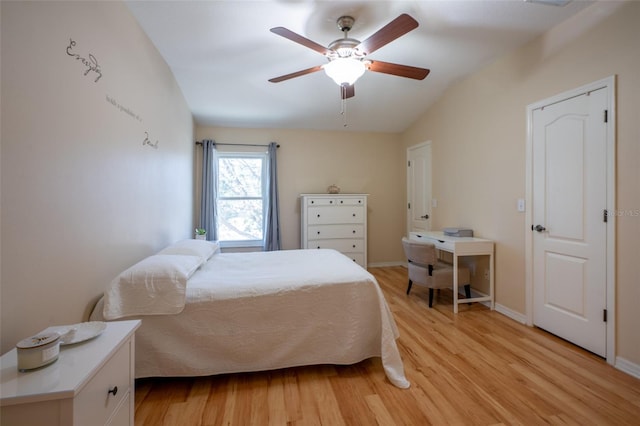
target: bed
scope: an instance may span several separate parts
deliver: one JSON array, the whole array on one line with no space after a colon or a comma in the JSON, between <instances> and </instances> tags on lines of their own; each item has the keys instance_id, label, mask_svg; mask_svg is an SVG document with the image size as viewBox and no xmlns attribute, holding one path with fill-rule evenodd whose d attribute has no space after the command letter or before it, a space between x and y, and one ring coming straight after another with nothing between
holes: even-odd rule
<instances>
[{"instance_id":1,"label":"bed","mask_svg":"<svg viewBox=\"0 0 640 426\"><path fill-rule=\"evenodd\" d=\"M390 382L400 388L409 388L396 342L399 332L382 292L373 276L341 253L330 249L239 253L220 253L213 242L186 240L175 244L133 266L113 280L91 314L91 320L142 319L142 324L136 334L136 378L151 377L200 376L278 369L305 365L326 364L350 365L372 357L381 357L383 368Z\"/></svg>"}]
</instances>

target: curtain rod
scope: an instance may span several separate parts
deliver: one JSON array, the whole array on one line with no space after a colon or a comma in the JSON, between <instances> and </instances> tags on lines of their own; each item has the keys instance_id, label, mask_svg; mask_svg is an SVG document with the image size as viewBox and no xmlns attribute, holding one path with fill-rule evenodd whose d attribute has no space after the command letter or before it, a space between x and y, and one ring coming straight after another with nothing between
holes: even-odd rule
<instances>
[{"instance_id":1,"label":"curtain rod","mask_svg":"<svg viewBox=\"0 0 640 426\"><path fill-rule=\"evenodd\" d=\"M217 143L216 141L215 145L237 146L246 146L263 147L267 147L270 145L266 144L241 144L221 143ZM198 145L202 145L202 143L203 142L199 141L194 142ZM278 144L275 146L278 148L281 146Z\"/></svg>"}]
</instances>

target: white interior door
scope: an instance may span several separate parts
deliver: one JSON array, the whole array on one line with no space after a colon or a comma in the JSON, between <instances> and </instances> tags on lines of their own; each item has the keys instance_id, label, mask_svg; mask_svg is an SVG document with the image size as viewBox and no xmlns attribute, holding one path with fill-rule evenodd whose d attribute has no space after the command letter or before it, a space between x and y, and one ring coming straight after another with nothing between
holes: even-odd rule
<instances>
[{"instance_id":1,"label":"white interior door","mask_svg":"<svg viewBox=\"0 0 640 426\"><path fill-rule=\"evenodd\" d=\"M407 149L407 198L408 202L407 207L407 223L408 229L406 233L420 231L424 232L430 230L431 204L431 143L427 142Z\"/></svg>"},{"instance_id":2,"label":"white interior door","mask_svg":"<svg viewBox=\"0 0 640 426\"><path fill-rule=\"evenodd\" d=\"M605 311L607 304L607 173L607 132L606 113L609 95L605 87L535 109L532 113L532 217L533 321L535 325L602 356L606 356L607 334Z\"/></svg>"}]
</instances>

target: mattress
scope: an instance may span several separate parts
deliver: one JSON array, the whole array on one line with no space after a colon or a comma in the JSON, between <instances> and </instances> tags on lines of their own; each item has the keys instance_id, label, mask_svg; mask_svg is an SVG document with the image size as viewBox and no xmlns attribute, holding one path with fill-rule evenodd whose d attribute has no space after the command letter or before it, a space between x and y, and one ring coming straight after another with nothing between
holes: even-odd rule
<instances>
[{"instance_id":1,"label":"mattress","mask_svg":"<svg viewBox=\"0 0 640 426\"><path fill-rule=\"evenodd\" d=\"M380 357L387 377L395 386L409 388L396 342L398 329L382 292L373 276L350 259L335 250L321 249L242 253L217 253L201 266L187 281L184 310L176 314L145 315L123 319L139 318L143 322L136 334L136 377L204 376L218 374L257 371L316 364L353 364L372 357ZM103 320L101 300L92 314L91 320Z\"/></svg>"}]
</instances>

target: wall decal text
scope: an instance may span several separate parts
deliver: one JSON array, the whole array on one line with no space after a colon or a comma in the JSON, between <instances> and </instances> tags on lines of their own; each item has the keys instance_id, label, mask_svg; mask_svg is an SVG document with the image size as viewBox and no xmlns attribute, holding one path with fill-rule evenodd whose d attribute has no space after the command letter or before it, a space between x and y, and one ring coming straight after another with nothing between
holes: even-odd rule
<instances>
[{"instance_id":1,"label":"wall decal text","mask_svg":"<svg viewBox=\"0 0 640 426\"><path fill-rule=\"evenodd\" d=\"M86 68L84 74L86 77L90 71L98 75L93 82L97 82L102 76L102 72L97 60L94 55L90 53L85 57L80 54L73 51L73 50L76 45L76 41L70 38L69 40L69 44L66 49L67 56L74 58L82 64Z\"/></svg>"},{"instance_id":2,"label":"wall decal text","mask_svg":"<svg viewBox=\"0 0 640 426\"><path fill-rule=\"evenodd\" d=\"M140 122L142 122L142 120L139 115L134 112L129 108L117 102L114 98L109 96L110 95L106 95L106 99L108 103L109 103L120 110L120 111L124 113Z\"/></svg>"}]
</instances>

